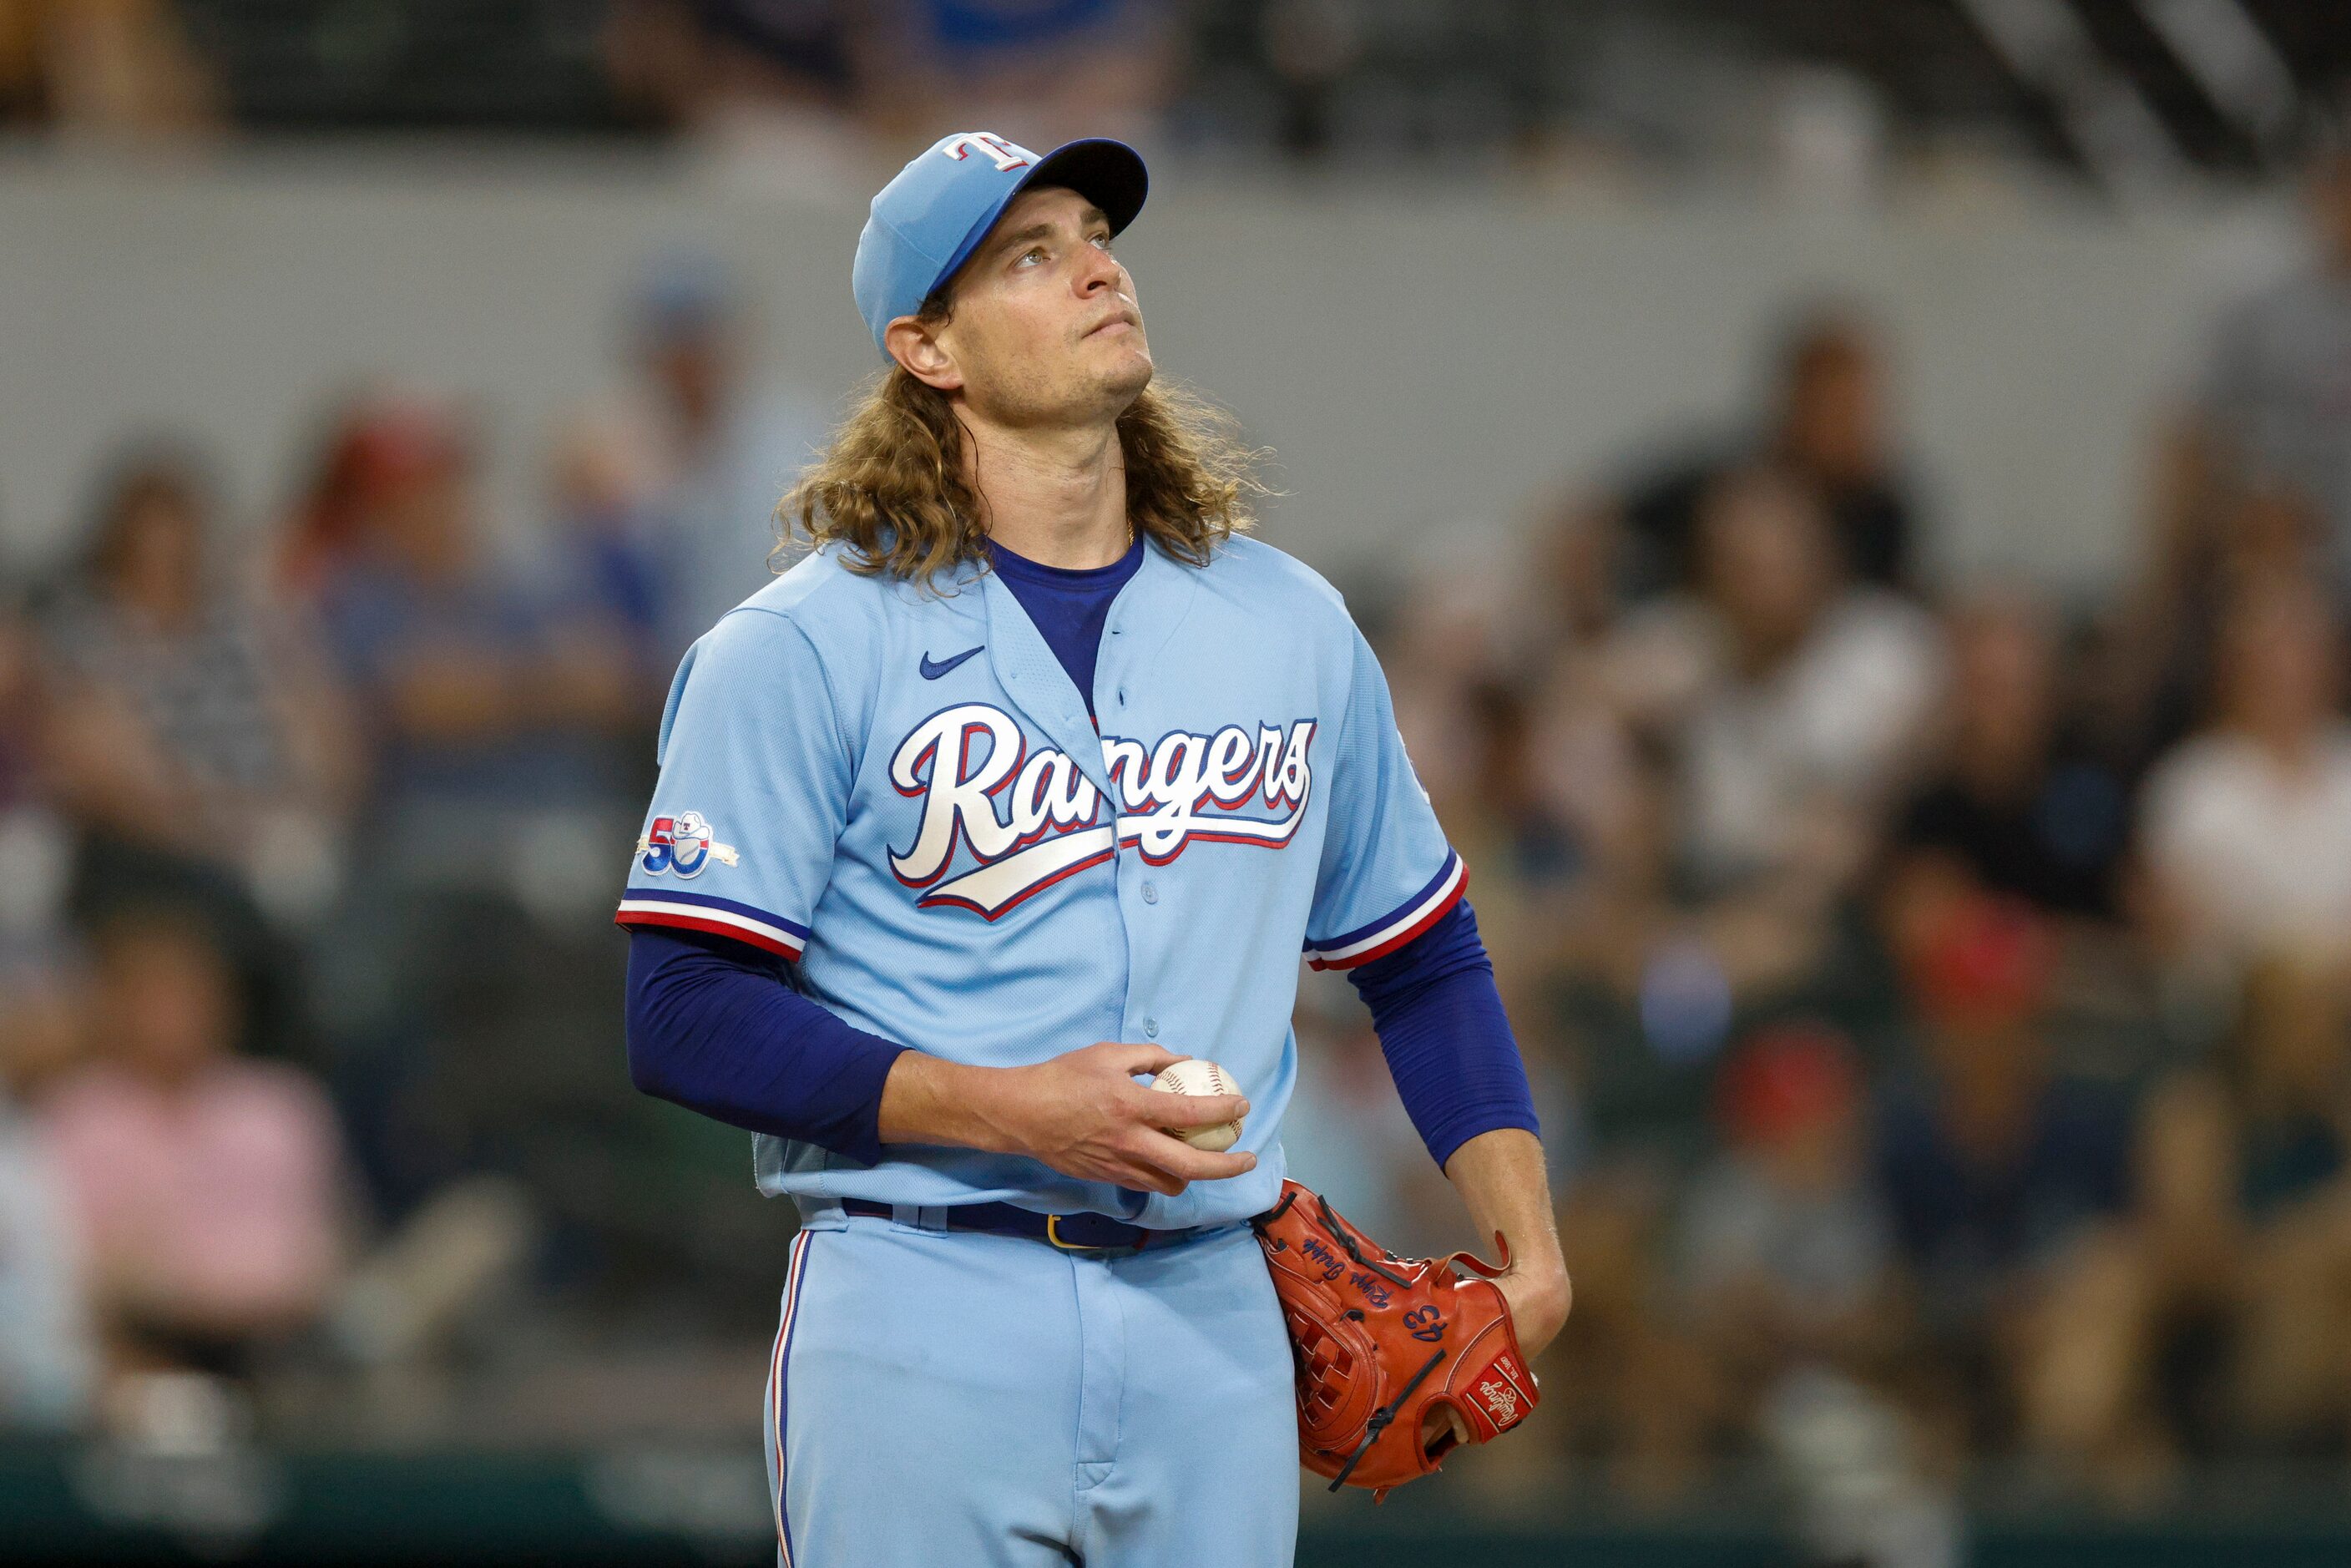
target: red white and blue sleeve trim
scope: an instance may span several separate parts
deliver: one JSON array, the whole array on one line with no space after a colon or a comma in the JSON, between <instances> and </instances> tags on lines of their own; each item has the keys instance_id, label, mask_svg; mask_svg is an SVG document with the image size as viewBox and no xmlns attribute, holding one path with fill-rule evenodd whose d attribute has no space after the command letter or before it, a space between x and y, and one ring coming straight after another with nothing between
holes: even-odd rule
<instances>
[{"instance_id":1,"label":"red white and blue sleeve trim","mask_svg":"<svg viewBox=\"0 0 2351 1568\"><path fill-rule=\"evenodd\" d=\"M664 926L693 930L736 938L791 961L799 960L809 936L808 927L744 904L704 894L632 887L626 890L614 919L622 926Z\"/></svg>"},{"instance_id":2,"label":"red white and blue sleeve trim","mask_svg":"<svg viewBox=\"0 0 2351 1568\"><path fill-rule=\"evenodd\" d=\"M1458 902L1466 890L1467 871L1458 853L1448 850L1445 862L1436 876L1419 893L1383 918L1332 939L1307 941L1305 951L1309 967L1320 970L1348 970L1388 955L1426 931Z\"/></svg>"}]
</instances>

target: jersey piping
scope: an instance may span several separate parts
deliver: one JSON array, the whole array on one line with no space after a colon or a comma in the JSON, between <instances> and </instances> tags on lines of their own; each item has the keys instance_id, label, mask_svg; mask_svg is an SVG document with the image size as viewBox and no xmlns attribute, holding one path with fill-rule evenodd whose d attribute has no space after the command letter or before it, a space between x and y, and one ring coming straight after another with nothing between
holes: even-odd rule
<instances>
[{"instance_id":1,"label":"jersey piping","mask_svg":"<svg viewBox=\"0 0 2351 1568\"><path fill-rule=\"evenodd\" d=\"M1448 849L1445 862L1435 878L1415 896L1382 918L1339 936L1322 941L1308 940L1305 949L1310 967L1320 970L1348 970L1394 952L1433 925L1466 892L1468 870L1457 852Z\"/></svg>"},{"instance_id":2,"label":"jersey piping","mask_svg":"<svg viewBox=\"0 0 2351 1568\"><path fill-rule=\"evenodd\" d=\"M749 905L716 896L680 891L632 888L626 892L614 918L622 926L651 925L689 929L737 938L790 960L799 959L810 934L805 926Z\"/></svg>"}]
</instances>

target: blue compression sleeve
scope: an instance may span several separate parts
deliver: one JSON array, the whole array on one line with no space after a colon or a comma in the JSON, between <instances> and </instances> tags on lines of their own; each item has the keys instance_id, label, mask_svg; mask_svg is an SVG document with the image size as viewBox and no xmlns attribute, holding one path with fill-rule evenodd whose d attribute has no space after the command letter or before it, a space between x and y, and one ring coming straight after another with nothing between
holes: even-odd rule
<instances>
[{"instance_id":1,"label":"blue compression sleeve","mask_svg":"<svg viewBox=\"0 0 2351 1568\"><path fill-rule=\"evenodd\" d=\"M1392 954L1348 972L1349 977L1372 1011L1374 1025L1400 1098L1433 1159L1441 1168L1464 1142L1485 1132L1511 1127L1541 1132L1524 1065L1503 1008L1470 905L1465 897L1426 931Z\"/></svg>"},{"instance_id":2,"label":"blue compression sleeve","mask_svg":"<svg viewBox=\"0 0 2351 1568\"><path fill-rule=\"evenodd\" d=\"M631 933L627 983L627 1042L632 1079L639 1090L745 1129L810 1143L871 1166L883 1158L877 1124L883 1083L903 1047L853 1028L792 988L784 962L729 938L673 929L639 926Z\"/></svg>"}]
</instances>

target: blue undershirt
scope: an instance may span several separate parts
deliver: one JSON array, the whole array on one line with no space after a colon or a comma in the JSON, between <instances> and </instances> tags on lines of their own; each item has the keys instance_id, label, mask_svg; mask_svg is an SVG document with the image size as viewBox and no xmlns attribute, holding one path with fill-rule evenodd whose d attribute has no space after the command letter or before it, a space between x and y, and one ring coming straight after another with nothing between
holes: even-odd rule
<instances>
[{"instance_id":1,"label":"blue undershirt","mask_svg":"<svg viewBox=\"0 0 2351 1568\"><path fill-rule=\"evenodd\" d=\"M995 572L1013 594L1062 665L1083 699L1090 716L1094 714L1093 680L1100 644L1113 600L1141 567L1145 545L1139 534L1121 559L1103 567L1086 569L1058 568L1035 562L991 540Z\"/></svg>"},{"instance_id":2,"label":"blue undershirt","mask_svg":"<svg viewBox=\"0 0 2351 1568\"><path fill-rule=\"evenodd\" d=\"M632 930L628 977L628 1050L632 1079L639 1089L737 1126L810 1143L870 1166L884 1157L877 1123L883 1087L903 1046L855 1029L794 988L785 962L726 936L641 925ZM1349 973L1370 1010L1396 1091L1432 1158L1442 1167L1463 1142L1506 1126L1539 1133L1528 1080L1466 897L1405 946ZM995 568L1063 665L1092 713L1093 674L1110 604L1141 565L1144 545L1139 538L1118 561L1097 569L1050 568L995 545Z\"/></svg>"}]
</instances>

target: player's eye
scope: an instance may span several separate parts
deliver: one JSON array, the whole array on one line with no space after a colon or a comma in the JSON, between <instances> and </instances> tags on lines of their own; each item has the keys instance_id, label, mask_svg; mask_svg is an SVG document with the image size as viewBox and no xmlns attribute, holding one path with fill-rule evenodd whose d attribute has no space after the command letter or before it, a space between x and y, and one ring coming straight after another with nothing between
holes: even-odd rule
<instances>
[{"instance_id":1,"label":"player's eye","mask_svg":"<svg viewBox=\"0 0 2351 1568\"><path fill-rule=\"evenodd\" d=\"M1016 259L1016 267L1027 266L1033 262L1042 262L1047 256L1047 251L1042 246L1031 246Z\"/></svg>"}]
</instances>

